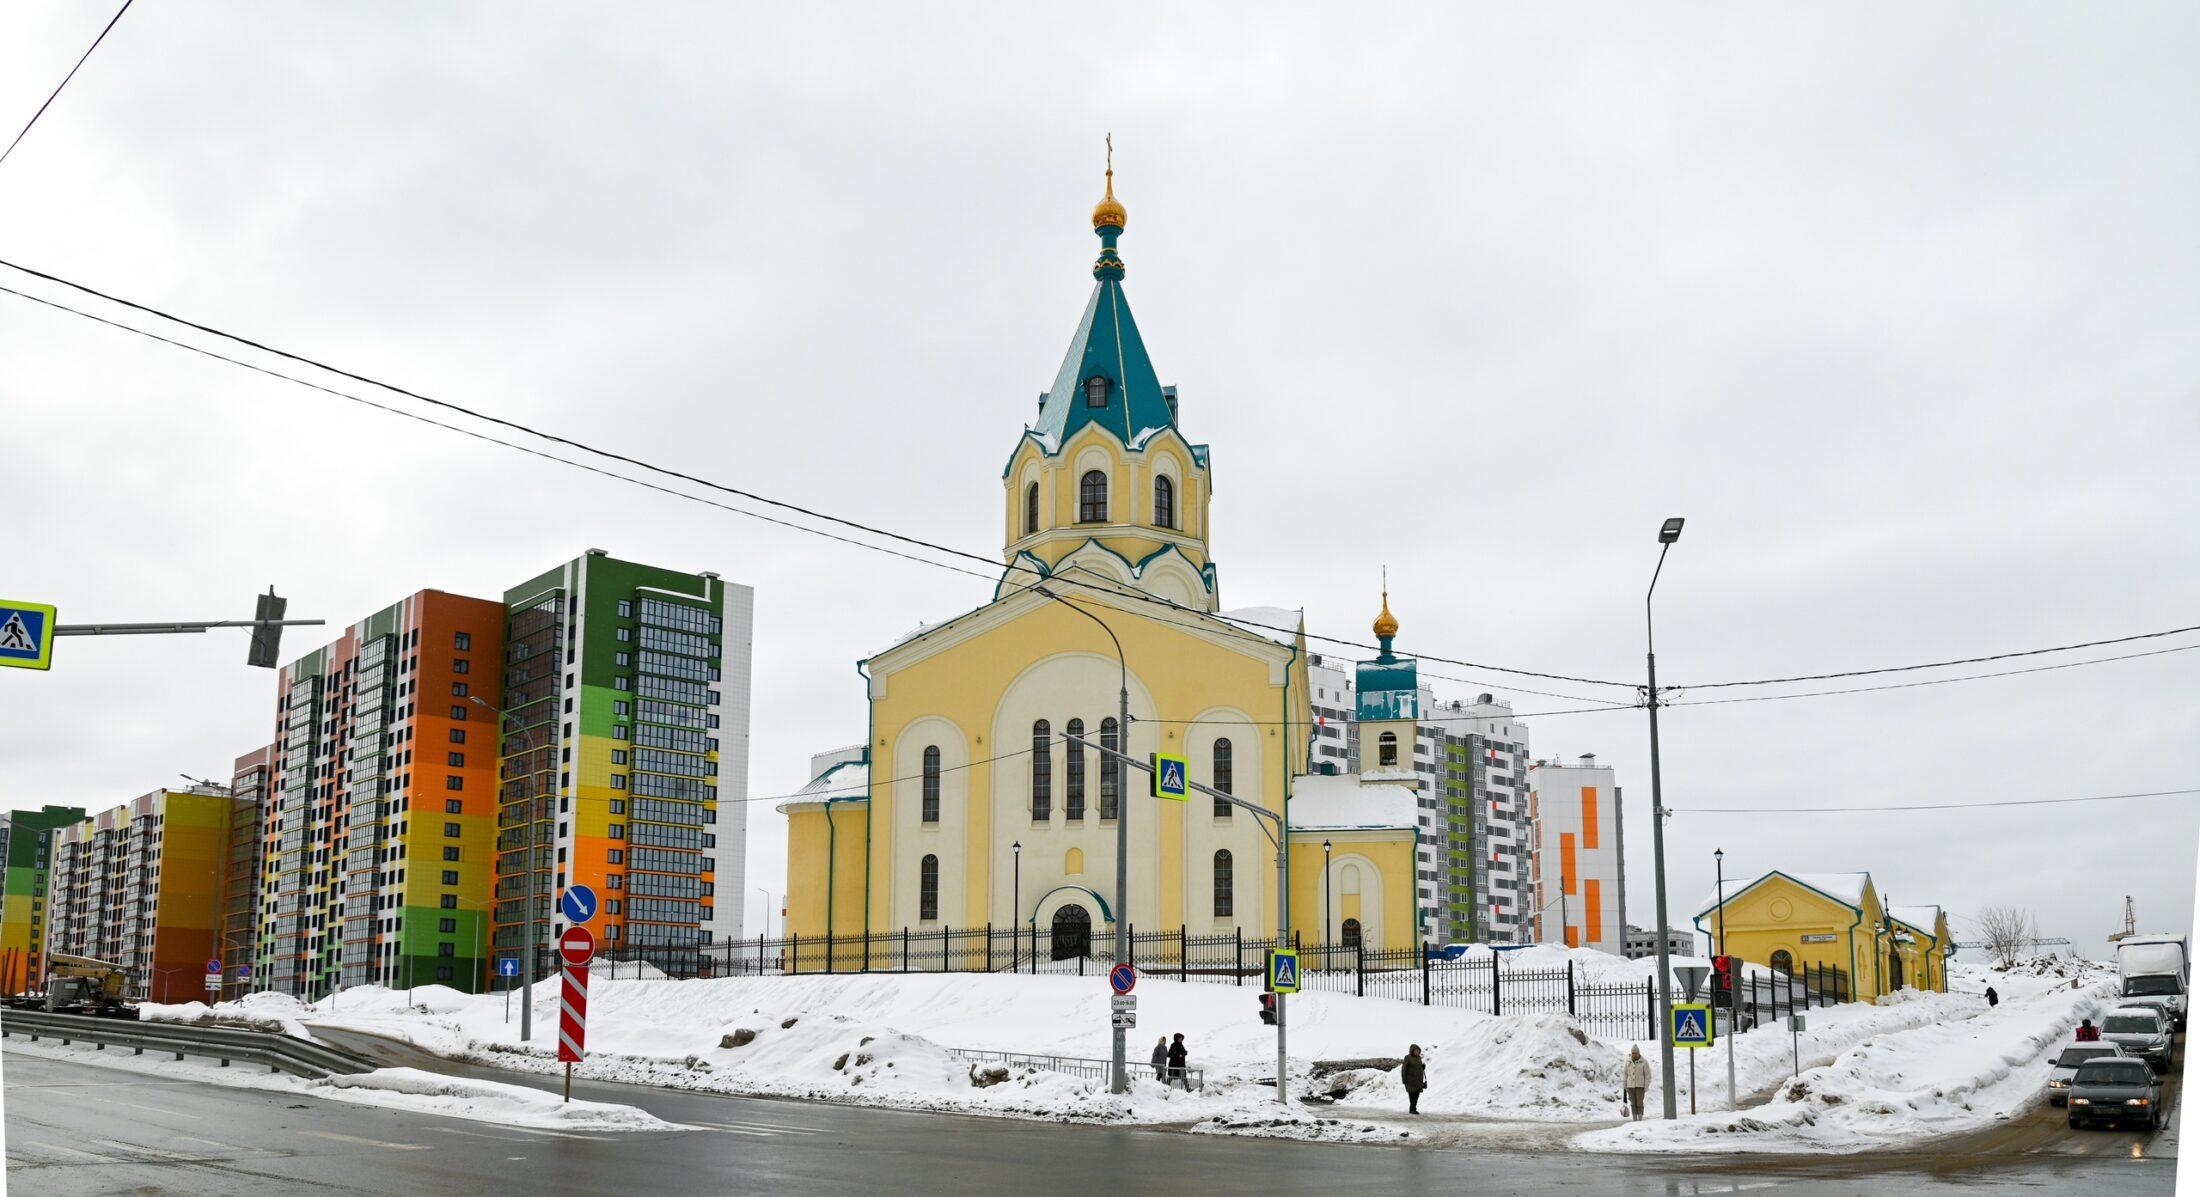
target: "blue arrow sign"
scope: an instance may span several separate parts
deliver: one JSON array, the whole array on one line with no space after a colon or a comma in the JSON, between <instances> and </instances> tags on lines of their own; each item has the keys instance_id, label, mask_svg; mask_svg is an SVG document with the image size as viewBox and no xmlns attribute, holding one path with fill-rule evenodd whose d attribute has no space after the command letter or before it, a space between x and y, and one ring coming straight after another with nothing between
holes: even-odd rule
<instances>
[{"instance_id":1,"label":"blue arrow sign","mask_svg":"<svg viewBox=\"0 0 2200 1197\"><path fill-rule=\"evenodd\" d=\"M514 958L500 958L497 963L498 975L504 977L517 977L519 969L519 962Z\"/></svg>"},{"instance_id":2,"label":"blue arrow sign","mask_svg":"<svg viewBox=\"0 0 2200 1197\"><path fill-rule=\"evenodd\" d=\"M597 896L591 887L584 885L574 885L566 889L561 899L561 911L569 922L576 924L584 924L592 920L598 908Z\"/></svg>"}]
</instances>

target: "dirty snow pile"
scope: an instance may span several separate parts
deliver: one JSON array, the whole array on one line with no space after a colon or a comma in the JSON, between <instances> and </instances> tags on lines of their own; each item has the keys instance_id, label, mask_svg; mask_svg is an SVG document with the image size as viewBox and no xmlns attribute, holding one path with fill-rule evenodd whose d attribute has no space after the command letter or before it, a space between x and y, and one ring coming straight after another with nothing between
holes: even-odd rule
<instances>
[{"instance_id":1,"label":"dirty snow pile","mask_svg":"<svg viewBox=\"0 0 2200 1197\"><path fill-rule=\"evenodd\" d=\"M1859 1151L1986 1127L2040 1100L2042 1077L2080 1019L2097 1018L2116 1002L2113 976L2094 968L2026 975L1986 974L1967 968L1951 978L1959 989L1993 983L2004 997L1993 1009L1971 993L1897 992L1875 1006L1845 1007L1894 1015L1910 1024L1871 1035L1777 1087L1768 1101L1752 1107L1588 1132L1574 1139L1576 1147L1601 1151ZM1723 1049L1713 1049L1699 1063L1699 1071L1723 1073ZM1748 1051L1769 1032L1745 1034L1736 1044ZM1762 1075L1761 1059L1752 1054L1752 1075ZM1702 1086L1708 1101L1716 1090L1708 1082Z\"/></svg>"},{"instance_id":2,"label":"dirty snow pile","mask_svg":"<svg viewBox=\"0 0 2200 1197\"><path fill-rule=\"evenodd\" d=\"M174 1004L141 1003L138 1008L140 1021L182 1023L254 1030L310 1038L301 1021L313 1013L312 1006L288 994L265 992L248 994L235 1001L223 1001L211 1005L197 1001Z\"/></svg>"},{"instance_id":3,"label":"dirty snow pile","mask_svg":"<svg viewBox=\"0 0 2200 1197\"><path fill-rule=\"evenodd\" d=\"M385 1068L362 1074L333 1076L311 1083L314 1095L365 1104L473 1120L548 1129L619 1131L666 1131L683 1129L633 1106L577 1100L565 1102L557 1094L520 1085L442 1075L409 1068Z\"/></svg>"}]
</instances>

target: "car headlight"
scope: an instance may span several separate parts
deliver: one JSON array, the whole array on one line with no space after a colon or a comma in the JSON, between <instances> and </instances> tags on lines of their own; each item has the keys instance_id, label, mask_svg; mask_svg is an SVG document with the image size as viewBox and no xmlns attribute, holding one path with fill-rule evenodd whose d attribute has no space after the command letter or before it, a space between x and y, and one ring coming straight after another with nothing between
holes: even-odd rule
<instances>
[{"instance_id":1,"label":"car headlight","mask_svg":"<svg viewBox=\"0 0 2200 1197\"><path fill-rule=\"evenodd\" d=\"M2048 1083L2048 1087L2053 1088L2069 1088L2069 1082L2067 1079L2057 1078L2051 1078Z\"/></svg>"},{"instance_id":2,"label":"car headlight","mask_svg":"<svg viewBox=\"0 0 2200 1197\"><path fill-rule=\"evenodd\" d=\"M2070 1098L2071 1105L2091 1105L2090 1099L2074 1096Z\"/></svg>"},{"instance_id":3,"label":"car headlight","mask_svg":"<svg viewBox=\"0 0 2200 1197\"><path fill-rule=\"evenodd\" d=\"M2150 1104L2150 1099L2143 1097L2126 1099L2125 1104L2128 1106L2146 1106Z\"/></svg>"}]
</instances>

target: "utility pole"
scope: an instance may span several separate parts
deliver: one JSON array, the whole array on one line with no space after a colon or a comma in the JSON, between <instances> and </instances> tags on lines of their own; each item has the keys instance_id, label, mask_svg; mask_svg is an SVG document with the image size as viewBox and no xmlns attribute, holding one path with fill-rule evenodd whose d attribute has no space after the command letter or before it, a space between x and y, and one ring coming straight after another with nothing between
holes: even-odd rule
<instances>
[{"instance_id":1,"label":"utility pole","mask_svg":"<svg viewBox=\"0 0 2200 1197\"><path fill-rule=\"evenodd\" d=\"M530 1042L532 1026L532 993L536 980L536 952L539 942L536 937L536 855L541 846L541 820L536 808L543 798L534 782L543 772L538 770L530 779L526 787L527 843L525 847L526 868L521 873L526 879L526 892L523 896L526 913L522 959L521 1020L522 1042ZM502 750L508 711L474 695L470 701L495 713L498 718L499 754L499 790L509 779L505 777L505 766L516 753L506 754Z\"/></svg>"},{"instance_id":2,"label":"utility pole","mask_svg":"<svg viewBox=\"0 0 2200 1197\"><path fill-rule=\"evenodd\" d=\"M1663 1115L1668 1121L1677 1117L1677 1095L1674 1068L1675 1056L1669 1032L1672 1001L1671 965L1667 929L1669 922L1664 842L1665 813L1662 798L1658 726L1659 693L1655 673L1654 633L1651 600L1668 549L1678 540L1685 520L1681 516L1666 519L1659 532L1660 556L1645 598L1647 665L1646 705L1648 709L1653 808L1653 836L1656 901L1660 1021L1659 1028Z\"/></svg>"},{"instance_id":3,"label":"utility pole","mask_svg":"<svg viewBox=\"0 0 2200 1197\"><path fill-rule=\"evenodd\" d=\"M1727 1083L1730 1109L1738 1109L1736 1089L1736 1067L1734 1039L1739 1030L1738 1018L1739 1008L1739 971L1725 941L1724 928L1723 849L1715 849L1716 888L1718 904L1718 955L1726 958L1727 965L1729 1022L1727 1040Z\"/></svg>"}]
</instances>

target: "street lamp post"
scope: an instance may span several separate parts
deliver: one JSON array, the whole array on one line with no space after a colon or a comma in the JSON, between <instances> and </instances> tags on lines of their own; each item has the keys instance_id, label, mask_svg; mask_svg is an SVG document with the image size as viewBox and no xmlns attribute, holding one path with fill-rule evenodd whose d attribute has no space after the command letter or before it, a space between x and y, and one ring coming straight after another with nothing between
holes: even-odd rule
<instances>
[{"instance_id":1,"label":"street lamp post","mask_svg":"<svg viewBox=\"0 0 2200 1197\"><path fill-rule=\"evenodd\" d=\"M1335 926L1331 904L1332 878L1331 860L1332 842L1326 838L1322 845L1324 856L1324 927L1322 933L1322 941L1325 946L1333 942ZM1325 968L1332 966L1330 961L1324 960Z\"/></svg>"},{"instance_id":2,"label":"street lamp post","mask_svg":"<svg viewBox=\"0 0 2200 1197\"><path fill-rule=\"evenodd\" d=\"M1116 849L1114 962L1126 962L1130 958L1128 931L1130 913L1127 904L1128 806L1126 787L1118 783L1116 813ZM1119 698L1118 743L1124 750L1129 748L1131 727L1127 683L1127 659L1119 639L1106 622L1086 609L1068 601L1043 586L1033 586L1034 590L1092 621L1106 633L1119 658ZM1115 1022L1111 1014L1112 1054L1111 1093L1121 1094L1129 1092L1126 1029ZM1124 777L1120 768L1116 771L1119 779Z\"/></svg>"},{"instance_id":3,"label":"street lamp post","mask_svg":"<svg viewBox=\"0 0 2200 1197\"><path fill-rule=\"evenodd\" d=\"M1653 814L1653 838L1656 899L1660 1025L1657 1029L1660 1042L1662 1109L1665 1120L1677 1118L1677 1095L1674 1071L1674 1049L1668 1029L1671 1017L1672 981L1669 944L1666 929L1669 925L1664 839L1665 814L1662 797L1658 725L1659 694L1655 674L1654 629L1651 600L1667 552L1679 537L1685 521L1683 517L1666 518L1659 531L1660 555L1645 599L1647 684L1644 693L1648 710Z\"/></svg>"},{"instance_id":4,"label":"street lamp post","mask_svg":"<svg viewBox=\"0 0 2200 1197\"><path fill-rule=\"evenodd\" d=\"M536 981L537 949L539 942L536 937L536 855L541 845L541 821L536 808L542 796L532 792L536 787L531 785L525 801L528 830L523 875L527 878L526 892L522 895L526 911L521 980L521 1034L523 1042L531 1041L532 1019L532 992ZM472 696L470 701L495 713L498 717L499 752L499 790L506 780L504 766L511 756L501 751L506 722L512 717L506 709L487 702L479 696Z\"/></svg>"},{"instance_id":5,"label":"street lamp post","mask_svg":"<svg viewBox=\"0 0 2200 1197\"><path fill-rule=\"evenodd\" d=\"M1724 924L1723 849L1715 849L1715 881L1718 906L1718 954L1727 959L1728 997L1727 1079L1730 1110L1738 1108L1736 1094L1736 1070L1734 1037L1738 1030L1739 997L1735 964L1725 941Z\"/></svg>"},{"instance_id":6,"label":"street lamp post","mask_svg":"<svg viewBox=\"0 0 2200 1197\"><path fill-rule=\"evenodd\" d=\"M1021 933L1014 930L1014 922L1021 912L1020 895L1020 865L1021 845L1019 840L1012 843L1013 874L1011 923L1012 941L1012 973L1016 972L1020 964L1020 955Z\"/></svg>"}]
</instances>

